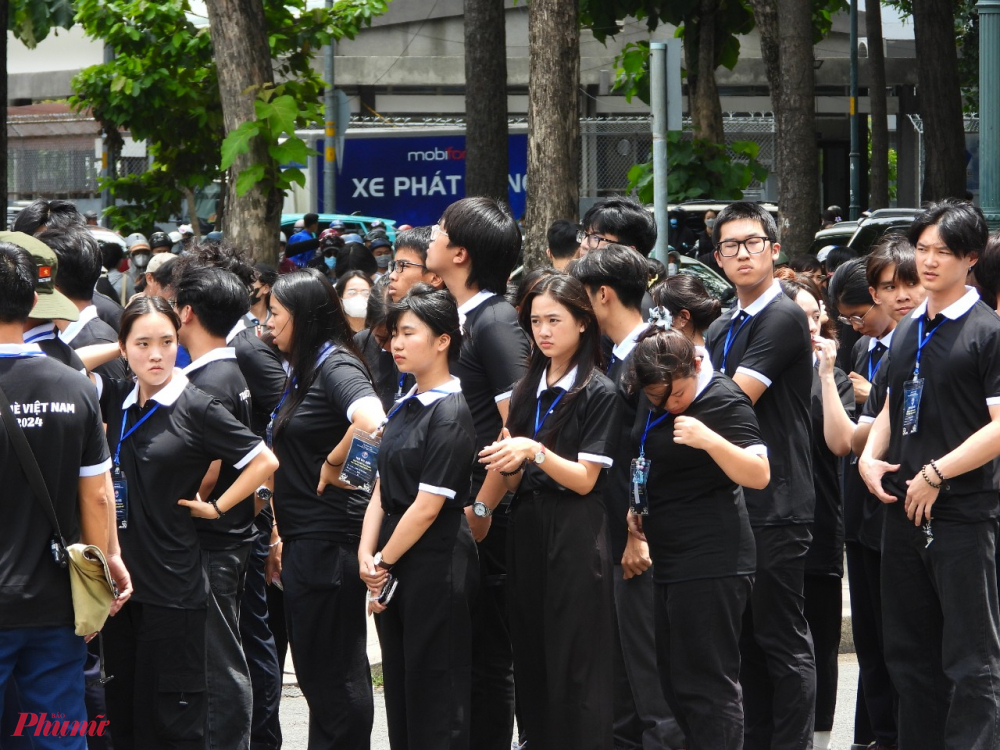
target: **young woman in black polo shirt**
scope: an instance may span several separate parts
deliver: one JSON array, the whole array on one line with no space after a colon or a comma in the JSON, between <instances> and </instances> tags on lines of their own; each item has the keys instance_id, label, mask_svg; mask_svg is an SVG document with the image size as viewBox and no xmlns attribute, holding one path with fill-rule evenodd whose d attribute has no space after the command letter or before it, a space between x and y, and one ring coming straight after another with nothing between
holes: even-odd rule
<instances>
[{"instance_id":1,"label":"young woman in black polo shirt","mask_svg":"<svg viewBox=\"0 0 1000 750\"><path fill-rule=\"evenodd\" d=\"M175 370L179 321L171 306L162 298L138 297L123 311L120 328L121 354L125 356L138 382L96 378L112 456L121 549L136 590L130 602L104 629L108 672L116 677L105 688L116 748L203 748L206 716L206 613L208 582L202 565L198 533L191 517L219 518L247 498L277 468L277 461L260 439L230 414L220 403L189 383L186 377ZM209 504L196 495L210 464L217 458L241 471L226 491Z\"/></svg>"},{"instance_id":2,"label":"young woman in black polo shirt","mask_svg":"<svg viewBox=\"0 0 1000 750\"><path fill-rule=\"evenodd\" d=\"M646 489L648 516L629 512L630 531L649 543L654 572L657 657L664 693L693 750L734 750L743 746L743 710L739 680L741 619L750 595L756 561L754 540L741 487L764 488L771 477L767 454L752 405L742 390L723 374L713 372L691 341L678 331L651 327L642 337L632 355L631 387L643 392L631 437L636 457L648 462ZM632 492L638 491L633 477Z\"/></svg>"},{"instance_id":3,"label":"young woman in black polo shirt","mask_svg":"<svg viewBox=\"0 0 1000 750\"><path fill-rule=\"evenodd\" d=\"M577 279L559 274L541 278L526 296L519 317L522 327L531 331L535 343L527 375L515 386L505 437L480 452L482 464L505 475L509 490L518 492L512 504L507 563L511 634L518 699L529 741L541 747L604 750L612 745L612 572L606 514L601 493L615 438L619 435L622 407L614 386L599 369L600 333L586 290Z\"/></svg>"},{"instance_id":4,"label":"young woman in black polo shirt","mask_svg":"<svg viewBox=\"0 0 1000 750\"><path fill-rule=\"evenodd\" d=\"M276 345L285 357L290 377L269 428L274 449L283 464L275 476L274 507L280 541L272 550L271 570L280 567L288 635L299 683L310 707L310 748L346 750L368 748L373 718L373 697L366 648L365 586L359 577L357 551L369 494L337 481L356 429L372 432L385 416L363 362L351 339L351 332L334 289L320 271L306 269L281 276L272 288L268 325Z\"/></svg>"},{"instance_id":5,"label":"young woman in black polo shirt","mask_svg":"<svg viewBox=\"0 0 1000 750\"><path fill-rule=\"evenodd\" d=\"M387 324L393 357L401 371L416 376L416 385L389 411L378 456L379 480L367 510L359 553L360 575L369 587L369 610L379 613L377 620L382 650L390 746L394 748L437 750L468 748L471 695L471 599L478 582L478 555L463 509L468 500L475 449L473 421L457 378L450 375L448 363L459 355L462 337L456 303L449 294L421 283L388 312ZM398 586L390 600L381 604L378 599L391 573Z\"/></svg>"}]
</instances>

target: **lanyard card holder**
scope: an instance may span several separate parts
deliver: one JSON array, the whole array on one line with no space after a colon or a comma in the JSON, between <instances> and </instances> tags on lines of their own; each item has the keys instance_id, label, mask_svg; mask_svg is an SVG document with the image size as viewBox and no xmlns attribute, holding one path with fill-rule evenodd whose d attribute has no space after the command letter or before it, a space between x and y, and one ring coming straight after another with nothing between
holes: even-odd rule
<instances>
[{"instance_id":1,"label":"lanyard card holder","mask_svg":"<svg viewBox=\"0 0 1000 750\"><path fill-rule=\"evenodd\" d=\"M922 378L915 378L904 383L903 398L903 403L904 409L902 431L903 435L917 434L921 398L924 381Z\"/></svg>"},{"instance_id":2,"label":"lanyard card holder","mask_svg":"<svg viewBox=\"0 0 1000 750\"><path fill-rule=\"evenodd\" d=\"M647 486L650 464L648 460L641 456L632 460L630 471L630 511L636 515L649 515L648 503Z\"/></svg>"},{"instance_id":3,"label":"lanyard card holder","mask_svg":"<svg viewBox=\"0 0 1000 750\"><path fill-rule=\"evenodd\" d=\"M113 487L116 517L118 529L126 529L128 526L128 484L127 479L124 473L118 465L113 465L111 472L112 483Z\"/></svg>"},{"instance_id":4,"label":"lanyard card holder","mask_svg":"<svg viewBox=\"0 0 1000 750\"><path fill-rule=\"evenodd\" d=\"M339 478L341 482L349 484L366 492L371 492L373 488L376 474L377 460L381 439L378 435L365 432L359 429L355 429L353 438Z\"/></svg>"}]
</instances>

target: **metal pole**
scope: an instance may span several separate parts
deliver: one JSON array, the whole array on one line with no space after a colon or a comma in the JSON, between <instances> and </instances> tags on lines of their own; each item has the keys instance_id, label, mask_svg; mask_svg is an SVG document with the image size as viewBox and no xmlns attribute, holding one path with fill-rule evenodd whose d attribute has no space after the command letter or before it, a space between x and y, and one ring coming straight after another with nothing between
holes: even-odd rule
<instances>
[{"instance_id":1,"label":"metal pole","mask_svg":"<svg viewBox=\"0 0 1000 750\"><path fill-rule=\"evenodd\" d=\"M1000 77L1000 0L978 0L979 20L979 43L980 47L979 62L979 97L980 133L979 140L980 204L991 230L1000 229L1000 94L994 84Z\"/></svg>"},{"instance_id":2,"label":"metal pole","mask_svg":"<svg viewBox=\"0 0 1000 750\"><path fill-rule=\"evenodd\" d=\"M337 107L334 91L334 68L335 44L331 38L330 44L326 46L325 57L325 80L326 84L324 96L325 122L324 161L324 199L322 208L324 213L335 213L335 195L336 159L335 146ZM326 0L326 8L332 11L334 0Z\"/></svg>"},{"instance_id":3,"label":"metal pole","mask_svg":"<svg viewBox=\"0 0 1000 750\"><path fill-rule=\"evenodd\" d=\"M102 165L103 177L110 180L117 178L117 170L118 150L110 144L108 136L104 134L102 148ZM110 189L106 187L101 193L101 206L102 210L115 205L115 198ZM112 46L105 43L103 53L103 60L106 65L115 60L115 52ZM103 218L102 225L110 226L111 222Z\"/></svg>"},{"instance_id":4,"label":"metal pole","mask_svg":"<svg viewBox=\"0 0 1000 750\"><path fill-rule=\"evenodd\" d=\"M668 261L667 252L668 218L667 213L667 117L666 42L650 42L650 96L652 119L652 140L654 183L654 214L657 230L657 238L653 253L654 257L666 265Z\"/></svg>"},{"instance_id":5,"label":"metal pole","mask_svg":"<svg viewBox=\"0 0 1000 750\"><path fill-rule=\"evenodd\" d=\"M851 0L850 11L850 192L849 215L850 220L856 220L860 217L861 209L861 164L858 101L858 0Z\"/></svg>"}]
</instances>

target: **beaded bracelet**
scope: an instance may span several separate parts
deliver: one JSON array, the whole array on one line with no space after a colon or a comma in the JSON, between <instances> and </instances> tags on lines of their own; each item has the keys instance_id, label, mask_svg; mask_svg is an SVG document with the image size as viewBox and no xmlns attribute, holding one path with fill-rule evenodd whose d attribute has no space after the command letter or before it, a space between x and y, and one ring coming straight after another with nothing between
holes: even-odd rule
<instances>
[{"instance_id":1,"label":"beaded bracelet","mask_svg":"<svg viewBox=\"0 0 1000 750\"><path fill-rule=\"evenodd\" d=\"M937 489L941 489L942 484L938 483L934 483L929 476L926 470L926 465L921 468L921 474L926 483L933 488Z\"/></svg>"},{"instance_id":2,"label":"beaded bracelet","mask_svg":"<svg viewBox=\"0 0 1000 750\"><path fill-rule=\"evenodd\" d=\"M947 480L937 466L936 461L932 459L929 463L934 472L936 473L945 489L949 489L949 485L947 484Z\"/></svg>"}]
</instances>

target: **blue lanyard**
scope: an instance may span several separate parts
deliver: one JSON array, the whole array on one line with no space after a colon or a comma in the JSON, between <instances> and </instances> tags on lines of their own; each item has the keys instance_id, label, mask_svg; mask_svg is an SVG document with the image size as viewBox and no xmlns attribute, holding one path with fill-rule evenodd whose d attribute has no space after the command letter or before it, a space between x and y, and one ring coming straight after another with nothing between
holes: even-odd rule
<instances>
[{"instance_id":1,"label":"blue lanyard","mask_svg":"<svg viewBox=\"0 0 1000 750\"><path fill-rule=\"evenodd\" d=\"M934 334L940 329L943 324L945 319L940 322L924 336L924 323L925 317L921 316L918 322L918 343L915 360L914 380L919 379L920 367L920 363L922 351Z\"/></svg>"},{"instance_id":2,"label":"blue lanyard","mask_svg":"<svg viewBox=\"0 0 1000 750\"><path fill-rule=\"evenodd\" d=\"M731 322L726 340L724 346L723 355L721 363L721 368L725 373L728 353L743 327L751 320L752 316L748 315L739 326L734 332L735 318Z\"/></svg>"},{"instance_id":3,"label":"blue lanyard","mask_svg":"<svg viewBox=\"0 0 1000 750\"><path fill-rule=\"evenodd\" d=\"M612 353L605 374L608 375L612 367L616 364L618 360L613 351Z\"/></svg>"},{"instance_id":4,"label":"blue lanyard","mask_svg":"<svg viewBox=\"0 0 1000 750\"><path fill-rule=\"evenodd\" d=\"M378 431L382 431L388 423L408 401L420 395L417 393L413 393L395 404L388 414L383 420L379 426ZM430 389L424 393L439 393L447 395L453 392L439 389Z\"/></svg>"},{"instance_id":5,"label":"blue lanyard","mask_svg":"<svg viewBox=\"0 0 1000 750\"><path fill-rule=\"evenodd\" d=\"M669 416L671 416L669 412L665 413L652 422L651 421L653 411L651 410L648 412L646 424L640 443L640 458L644 458L644 446L649 432Z\"/></svg>"},{"instance_id":6,"label":"blue lanyard","mask_svg":"<svg viewBox=\"0 0 1000 750\"><path fill-rule=\"evenodd\" d=\"M883 355L875 365L873 369L872 361L874 350L869 354L868 371L868 381L873 382L874 377L877 373L885 357L885 352Z\"/></svg>"},{"instance_id":7,"label":"blue lanyard","mask_svg":"<svg viewBox=\"0 0 1000 750\"><path fill-rule=\"evenodd\" d=\"M114 459L114 465L119 467L120 463L119 459L122 443L130 436L146 421L156 412L161 405L158 403L148 412L134 425L126 433L125 428L126 416L127 412L123 413L120 437L119 442L116 448Z\"/></svg>"},{"instance_id":8,"label":"blue lanyard","mask_svg":"<svg viewBox=\"0 0 1000 750\"><path fill-rule=\"evenodd\" d=\"M407 378L405 373L400 376L398 383L397 399L401 397L405 380Z\"/></svg>"},{"instance_id":9,"label":"blue lanyard","mask_svg":"<svg viewBox=\"0 0 1000 750\"><path fill-rule=\"evenodd\" d=\"M535 438L549 415L553 412L560 401L567 391L561 391L543 417L541 414L541 395L537 398L535 425L533 436Z\"/></svg>"},{"instance_id":10,"label":"blue lanyard","mask_svg":"<svg viewBox=\"0 0 1000 750\"><path fill-rule=\"evenodd\" d=\"M276 418L283 404L287 398L291 390L296 384L296 379L292 378L290 385L285 390L275 409L271 412L270 417L272 421Z\"/></svg>"}]
</instances>

